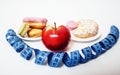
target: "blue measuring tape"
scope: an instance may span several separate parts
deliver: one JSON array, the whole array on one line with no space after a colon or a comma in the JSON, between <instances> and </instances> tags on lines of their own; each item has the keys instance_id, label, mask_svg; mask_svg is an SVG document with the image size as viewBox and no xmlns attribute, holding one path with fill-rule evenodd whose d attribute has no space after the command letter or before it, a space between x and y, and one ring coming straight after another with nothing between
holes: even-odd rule
<instances>
[{"instance_id":1,"label":"blue measuring tape","mask_svg":"<svg viewBox=\"0 0 120 75\"><path fill-rule=\"evenodd\" d=\"M86 47L82 49L82 54L83 52L84 57L80 54L79 50L71 51L69 56L67 52L56 52L42 51L38 49L33 48L27 45L23 40L18 37L14 31L15 30L9 29L8 32L6 34L6 39L8 42L14 49L17 53L20 53L20 56L27 60L30 60L33 54L34 51L35 55L35 63L39 65L44 65L48 63L49 66L52 67L60 67L64 64L68 67L76 66L77 65L81 63L85 63L90 60L93 59L94 59L100 55L105 52L113 46L117 41L119 37L119 30L116 26L112 25L110 31L110 33L102 40L96 43L91 46Z\"/></svg>"}]
</instances>

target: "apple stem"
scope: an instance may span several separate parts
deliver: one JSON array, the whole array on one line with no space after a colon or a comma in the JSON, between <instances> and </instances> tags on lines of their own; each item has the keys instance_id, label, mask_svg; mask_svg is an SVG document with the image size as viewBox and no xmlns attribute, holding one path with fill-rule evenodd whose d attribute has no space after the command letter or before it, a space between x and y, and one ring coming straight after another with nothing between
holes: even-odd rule
<instances>
[{"instance_id":1,"label":"apple stem","mask_svg":"<svg viewBox=\"0 0 120 75\"><path fill-rule=\"evenodd\" d=\"M56 22L54 22L55 29L56 31Z\"/></svg>"}]
</instances>

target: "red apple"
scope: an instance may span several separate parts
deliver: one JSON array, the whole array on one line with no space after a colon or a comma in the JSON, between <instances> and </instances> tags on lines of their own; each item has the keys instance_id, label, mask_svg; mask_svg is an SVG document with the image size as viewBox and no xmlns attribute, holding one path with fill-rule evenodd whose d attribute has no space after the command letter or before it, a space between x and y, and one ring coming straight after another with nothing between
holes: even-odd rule
<instances>
[{"instance_id":1,"label":"red apple","mask_svg":"<svg viewBox=\"0 0 120 75\"><path fill-rule=\"evenodd\" d=\"M42 40L45 46L49 49L53 51L58 51L58 52L62 51L68 46L71 36L69 31L64 25L60 25L57 29L56 27L56 23L54 23L55 25L55 27L50 26L50 25L45 27L42 32Z\"/></svg>"}]
</instances>

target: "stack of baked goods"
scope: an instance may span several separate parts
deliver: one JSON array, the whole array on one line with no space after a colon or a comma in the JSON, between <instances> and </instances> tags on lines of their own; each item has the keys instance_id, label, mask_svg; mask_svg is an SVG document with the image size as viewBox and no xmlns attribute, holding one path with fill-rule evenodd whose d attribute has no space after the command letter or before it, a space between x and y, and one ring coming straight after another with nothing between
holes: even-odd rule
<instances>
[{"instance_id":1,"label":"stack of baked goods","mask_svg":"<svg viewBox=\"0 0 120 75\"><path fill-rule=\"evenodd\" d=\"M31 17L27 17L23 19L23 24L20 28L18 34L22 37L28 37L32 38L41 37L42 35L42 31L44 27L45 27L47 23L47 19L45 18L37 18Z\"/></svg>"},{"instance_id":2,"label":"stack of baked goods","mask_svg":"<svg viewBox=\"0 0 120 75\"><path fill-rule=\"evenodd\" d=\"M94 21L90 19L84 19L80 20L77 22L72 21L68 21L66 24L67 27L72 33L76 38L88 38L96 36L98 33L99 28L97 23Z\"/></svg>"}]
</instances>

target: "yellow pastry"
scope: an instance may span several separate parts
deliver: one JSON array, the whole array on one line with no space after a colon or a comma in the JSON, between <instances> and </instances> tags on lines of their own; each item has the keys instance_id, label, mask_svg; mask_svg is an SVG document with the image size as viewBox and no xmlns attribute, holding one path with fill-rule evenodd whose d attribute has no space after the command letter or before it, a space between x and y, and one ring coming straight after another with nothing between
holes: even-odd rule
<instances>
[{"instance_id":1,"label":"yellow pastry","mask_svg":"<svg viewBox=\"0 0 120 75\"><path fill-rule=\"evenodd\" d=\"M39 37L42 35L42 30L40 29L32 29L28 31L28 37L34 38Z\"/></svg>"},{"instance_id":2,"label":"yellow pastry","mask_svg":"<svg viewBox=\"0 0 120 75\"><path fill-rule=\"evenodd\" d=\"M31 26L29 27L32 28L43 29L46 25L46 23L27 23Z\"/></svg>"},{"instance_id":3,"label":"yellow pastry","mask_svg":"<svg viewBox=\"0 0 120 75\"><path fill-rule=\"evenodd\" d=\"M23 37L24 37L29 29L29 24L23 24L20 28L18 32L19 35Z\"/></svg>"}]
</instances>

